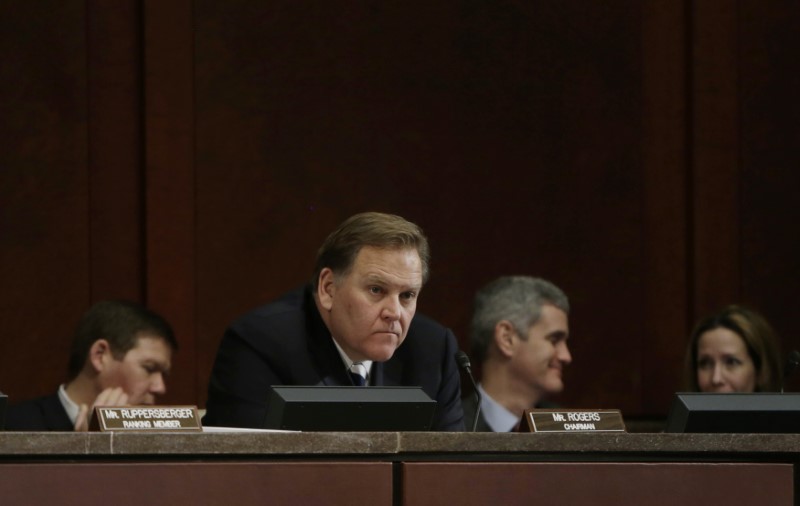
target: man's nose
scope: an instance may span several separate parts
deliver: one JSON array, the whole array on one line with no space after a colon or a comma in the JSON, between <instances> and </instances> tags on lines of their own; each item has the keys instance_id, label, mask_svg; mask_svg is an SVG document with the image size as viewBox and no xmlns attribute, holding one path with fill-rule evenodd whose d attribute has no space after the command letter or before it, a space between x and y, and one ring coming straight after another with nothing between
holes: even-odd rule
<instances>
[{"instance_id":1,"label":"man's nose","mask_svg":"<svg viewBox=\"0 0 800 506\"><path fill-rule=\"evenodd\" d=\"M166 392L166 387L163 373L158 372L153 374L151 381L150 393L162 395Z\"/></svg>"},{"instance_id":2,"label":"man's nose","mask_svg":"<svg viewBox=\"0 0 800 506\"><path fill-rule=\"evenodd\" d=\"M384 320L393 321L399 319L400 316L401 306L399 299L400 297L390 296L385 298L384 303L382 310L382 316Z\"/></svg>"},{"instance_id":3,"label":"man's nose","mask_svg":"<svg viewBox=\"0 0 800 506\"><path fill-rule=\"evenodd\" d=\"M557 348L558 357L561 362L565 364L570 364L572 361L571 353L566 342L562 340Z\"/></svg>"}]
</instances>

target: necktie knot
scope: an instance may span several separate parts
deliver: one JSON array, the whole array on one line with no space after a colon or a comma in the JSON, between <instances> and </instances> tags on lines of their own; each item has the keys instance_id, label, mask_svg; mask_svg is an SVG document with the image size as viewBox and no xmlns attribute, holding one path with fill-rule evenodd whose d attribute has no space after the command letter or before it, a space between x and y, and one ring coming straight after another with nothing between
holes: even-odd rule
<instances>
[{"instance_id":1,"label":"necktie knot","mask_svg":"<svg viewBox=\"0 0 800 506\"><path fill-rule=\"evenodd\" d=\"M359 386L366 386L366 381L367 371L365 365L359 362L357 362L352 364L349 370L349 373L353 381L354 385Z\"/></svg>"}]
</instances>

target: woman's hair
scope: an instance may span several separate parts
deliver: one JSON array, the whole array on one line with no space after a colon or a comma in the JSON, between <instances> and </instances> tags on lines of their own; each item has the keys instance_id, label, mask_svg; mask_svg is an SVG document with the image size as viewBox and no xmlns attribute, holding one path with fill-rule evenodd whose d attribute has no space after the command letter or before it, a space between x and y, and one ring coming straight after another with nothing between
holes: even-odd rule
<instances>
[{"instance_id":1,"label":"woman's hair","mask_svg":"<svg viewBox=\"0 0 800 506\"><path fill-rule=\"evenodd\" d=\"M685 387L691 391L700 391L697 379L698 359L698 346L700 338L704 333L717 328L723 328L731 331L741 338L754 365L756 373L755 391L759 392L780 391L782 381L782 367L778 342L775 332L766 320L754 310L738 305L731 305L716 313L707 317L699 322L691 334L685 360Z\"/></svg>"}]
</instances>

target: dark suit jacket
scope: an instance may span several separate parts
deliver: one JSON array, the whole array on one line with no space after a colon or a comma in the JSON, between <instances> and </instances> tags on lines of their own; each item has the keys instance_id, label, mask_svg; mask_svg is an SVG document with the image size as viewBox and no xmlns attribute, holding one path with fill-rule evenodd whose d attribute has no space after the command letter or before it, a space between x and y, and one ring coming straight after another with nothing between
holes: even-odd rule
<instances>
[{"instance_id":1,"label":"dark suit jacket","mask_svg":"<svg viewBox=\"0 0 800 506\"><path fill-rule=\"evenodd\" d=\"M291 292L274 302L256 309L234 322L224 334L213 368L209 386L207 411L202 423L210 426L261 427L266 416L266 402L270 385L312 385L346 386L352 383L328 330L317 310L310 286ZM460 377L454 358L457 348L455 337L450 330L421 315L415 315L406 338L389 361L372 363L371 381L374 386L419 386L438 403L432 426L432 430L463 430L463 418L460 397Z\"/></svg>"},{"instance_id":2,"label":"dark suit jacket","mask_svg":"<svg viewBox=\"0 0 800 506\"><path fill-rule=\"evenodd\" d=\"M61 403L57 393L11 406L7 409L6 424L6 430L13 431L73 431L74 427Z\"/></svg>"},{"instance_id":3,"label":"dark suit jacket","mask_svg":"<svg viewBox=\"0 0 800 506\"><path fill-rule=\"evenodd\" d=\"M464 421L467 431L472 431L472 426L477 408L477 401L474 394L466 397L462 400L462 404L464 415ZM477 432L492 432L492 430L487 423L481 411L481 413L478 418L475 430Z\"/></svg>"}]
</instances>

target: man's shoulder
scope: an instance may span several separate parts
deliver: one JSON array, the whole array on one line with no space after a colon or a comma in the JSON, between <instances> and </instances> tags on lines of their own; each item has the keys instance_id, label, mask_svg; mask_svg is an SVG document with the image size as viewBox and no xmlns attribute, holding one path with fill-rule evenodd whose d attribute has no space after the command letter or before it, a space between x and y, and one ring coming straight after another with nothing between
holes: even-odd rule
<instances>
[{"instance_id":1,"label":"man's shoulder","mask_svg":"<svg viewBox=\"0 0 800 506\"><path fill-rule=\"evenodd\" d=\"M47 407L55 405L60 405L60 402L57 391L50 394L36 398L22 401L20 402L11 404L8 409L21 412L25 412L33 410L40 410L44 407Z\"/></svg>"},{"instance_id":2,"label":"man's shoulder","mask_svg":"<svg viewBox=\"0 0 800 506\"><path fill-rule=\"evenodd\" d=\"M6 430L72 430L71 423L64 409L56 392L52 394L10 405L7 410L6 417Z\"/></svg>"},{"instance_id":3,"label":"man's shoulder","mask_svg":"<svg viewBox=\"0 0 800 506\"><path fill-rule=\"evenodd\" d=\"M454 353L457 345L454 335L448 328L431 318L421 314L417 314L412 321L407 335L404 341L395 353L398 357L405 360L411 358L416 362L428 364L439 363L443 354Z\"/></svg>"},{"instance_id":4,"label":"man's shoulder","mask_svg":"<svg viewBox=\"0 0 800 506\"><path fill-rule=\"evenodd\" d=\"M300 325L308 316L308 304L305 299L306 293L305 289L301 288L286 293L275 300L251 310L234 320L230 327L237 329L272 328L276 325L280 327L285 325L294 326Z\"/></svg>"},{"instance_id":5,"label":"man's shoulder","mask_svg":"<svg viewBox=\"0 0 800 506\"><path fill-rule=\"evenodd\" d=\"M306 306L305 302L306 288L298 288L283 294L276 299L253 309L238 318L237 321L265 318L281 317L287 314L303 312Z\"/></svg>"},{"instance_id":6,"label":"man's shoulder","mask_svg":"<svg viewBox=\"0 0 800 506\"><path fill-rule=\"evenodd\" d=\"M423 314L418 314L415 315L409 328L409 335L412 334L438 335L443 338L448 333L448 329L443 325L437 321Z\"/></svg>"},{"instance_id":7,"label":"man's shoulder","mask_svg":"<svg viewBox=\"0 0 800 506\"><path fill-rule=\"evenodd\" d=\"M225 335L226 338L245 341L250 346L262 353L268 355L296 352L306 346L306 342L319 334L322 324L308 287L304 287L289 292L274 301L256 308L233 321L228 328Z\"/></svg>"}]
</instances>

